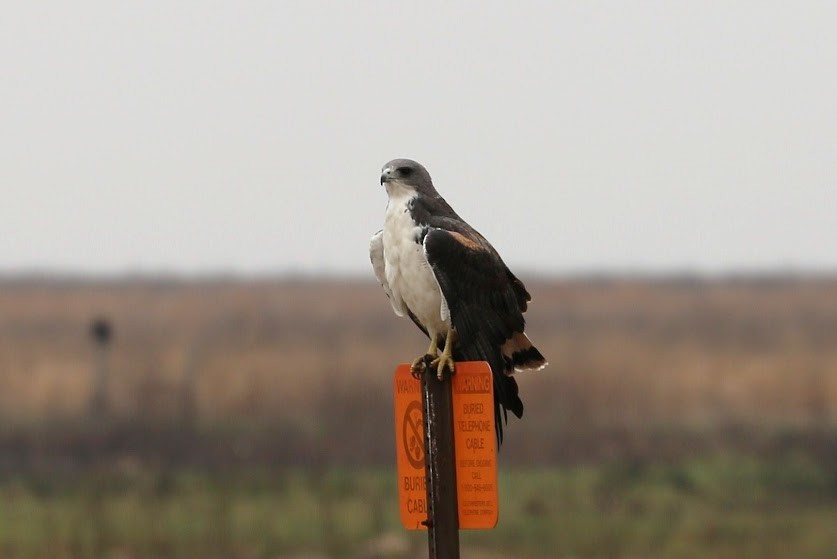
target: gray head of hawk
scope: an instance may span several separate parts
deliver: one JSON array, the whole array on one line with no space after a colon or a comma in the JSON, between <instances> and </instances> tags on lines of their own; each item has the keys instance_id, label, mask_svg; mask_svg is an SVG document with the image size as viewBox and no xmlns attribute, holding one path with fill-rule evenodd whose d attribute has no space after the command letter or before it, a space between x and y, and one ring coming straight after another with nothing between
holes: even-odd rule
<instances>
[{"instance_id":1,"label":"gray head of hawk","mask_svg":"<svg viewBox=\"0 0 837 559\"><path fill-rule=\"evenodd\" d=\"M412 191L430 196L438 196L430 175L423 165L408 159L395 159L384 165L382 169L380 179L381 185L385 186L389 195L397 189L402 189Z\"/></svg>"}]
</instances>

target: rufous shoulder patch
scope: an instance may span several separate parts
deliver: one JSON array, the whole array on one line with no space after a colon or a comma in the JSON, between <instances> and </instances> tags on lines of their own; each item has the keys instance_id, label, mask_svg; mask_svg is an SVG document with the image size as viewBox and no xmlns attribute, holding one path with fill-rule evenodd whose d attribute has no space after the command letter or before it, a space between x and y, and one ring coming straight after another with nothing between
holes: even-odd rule
<instances>
[{"instance_id":1,"label":"rufous shoulder patch","mask_svg":"<svg viewBox=\"0 0 837 559\"><path fill-rule=\"evenodd\" d=\"M449 232L453 236L455 240L464 246L472 250L481 250L482 246L478 243L466 236L458 232Z\"/></svg>"}]
</instances>

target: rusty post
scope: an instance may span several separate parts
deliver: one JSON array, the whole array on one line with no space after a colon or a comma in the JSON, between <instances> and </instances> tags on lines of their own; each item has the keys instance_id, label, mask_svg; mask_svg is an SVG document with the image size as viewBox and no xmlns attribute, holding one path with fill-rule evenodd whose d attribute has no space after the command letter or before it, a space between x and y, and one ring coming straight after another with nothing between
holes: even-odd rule
<instances>
[{"instance_id":1,"label":"rusty post","mask_svg":"<svg viewBox=\"0 0 837 559\"><path fill-rule=\"evenodd\" d=\"M459 559L459 538L455 450L454 441L451 381L449 376L441 381L437 378L435 370L426 363L426 372L422 377L422 403L424 414L424 427L428 516L427 520L429 553L429 559Z\"/></svg>"}]
</instances>

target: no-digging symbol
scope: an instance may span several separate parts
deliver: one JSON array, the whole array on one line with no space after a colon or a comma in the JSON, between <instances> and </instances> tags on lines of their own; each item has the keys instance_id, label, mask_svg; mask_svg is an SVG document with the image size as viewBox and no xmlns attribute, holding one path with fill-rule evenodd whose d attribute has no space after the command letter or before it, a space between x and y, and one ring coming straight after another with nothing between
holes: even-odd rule
<instances>
[{"instance_id":1,"label":"no-digging symbol","mask_svg":"<svg viewBox=\"0 0 837 559\"><path fill-rule=\"evenodd\" d=\"M425 463L424 444L424 429L422 417L421 402L411 401L404 414L402 432L402 443L409 463L415 468L424 468Z\"/></svg>"},{"instance_id":2,"label":"no-digging symbol","mask_svg":"<svg viewBox=\"0 0 837 559\"><path fill-rule=\"evenodd\" d=\"M464 529L490 529L496 526L498 515L496 445L493 404L493 382L489 365L484 362L458 362L452 383L454 436L456 453L456 468L459 528ZM421 383L411 375L408 364L402 364L396 369L394 383L395 407L395 424L400 512L403 526L408 529L426 529L421 523L427 519L424 433L421 398Z\"/></svg>"}]
</instances>

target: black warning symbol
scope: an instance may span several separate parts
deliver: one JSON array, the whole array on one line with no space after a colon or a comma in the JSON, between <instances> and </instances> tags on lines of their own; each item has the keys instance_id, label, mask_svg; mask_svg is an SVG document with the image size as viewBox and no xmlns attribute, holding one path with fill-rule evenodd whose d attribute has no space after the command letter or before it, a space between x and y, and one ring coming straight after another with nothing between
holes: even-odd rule
<instances>
[{"instance_id":1,"label":"black warning symbol","mask_svg":"<svg viewBox=\"0 0 837 559\"><path fill-rule=\"evenodd\" d=\"M405 412L402 428L402 443L408 460L413 467L419 469L425 467L424 430L422 412L420 403L416 401L412 401L408 406Z\"/></svg>"}]
</instances>

